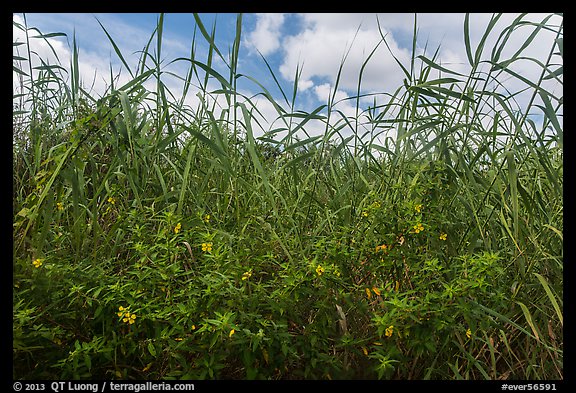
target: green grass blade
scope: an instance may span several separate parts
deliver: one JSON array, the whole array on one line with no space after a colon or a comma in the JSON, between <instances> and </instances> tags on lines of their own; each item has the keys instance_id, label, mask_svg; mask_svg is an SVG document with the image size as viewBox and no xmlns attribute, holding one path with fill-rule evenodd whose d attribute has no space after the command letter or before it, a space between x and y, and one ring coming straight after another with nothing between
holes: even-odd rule
<instances>
[{"instance_id":1,"label":"green grass blade","mask_svg":"<svg viewBox=\"0 0 576 393\"><path fill-rule=\"evenodd\" d=\"M188 147L188 154L183 174L183 178L176 212L177 216L181 215L183 206L185 199L186 195L186 191L188 188L188 181L192 164L193 157L196 150L197 144L190 143Z\"/></svg>"},{"instance_id":2,"label":"green grass blade","mask_svg":"<svg viewBox=\"0 0 576 393\"><path fill-rule=\"evenodd\" d=\"M467 58L471 66L474 66L474 60L472 54L470 39L470 14L466 12L465 16L464 25L464 40Z\"/></svg>"},{"instance_id":3,"label":"green grass blade","mask_svg":"<svg viewBox=\"0 0 576 393\"><path fill-rule=\"evenodd\" d=\"M562 326L563 326L563 314L561 309L547 281L541 274L537 273L533 273L537 278L541 284L545 291L551 303Z\"/></svg>"},{"instance_id":4,"label":"green grass blade","mask_svg":"<svg viewBox=\"0 0 576 393\"><path fill-rule=\"evenodd\" d=\"M98 19L99 18L95 18L103 30L112 46L113 46L115 52L120 60L123 64L126 69L130 74L131 78L135 77L124 57L113 39L106 29Z\"/></svg>"},{"instance_id":5,"label":"green grass blade","mask_svg":"<svg viewBox=\"0 0 576 393\"><path fill-rule=\"evenodd\" d=\"M540 342L540 335L538 330L534 322L531 314L527 307L521 302L517 301L515 302L519 305L520 305L526 320L531 329L534 334L535 339L539 342Z\"/></svg>"}]
</instances>

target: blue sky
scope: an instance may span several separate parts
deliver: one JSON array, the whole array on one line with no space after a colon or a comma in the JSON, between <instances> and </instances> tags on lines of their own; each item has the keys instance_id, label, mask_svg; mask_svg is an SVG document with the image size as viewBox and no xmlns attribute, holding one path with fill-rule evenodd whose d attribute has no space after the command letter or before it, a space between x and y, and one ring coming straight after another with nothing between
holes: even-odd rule
<instances>
[{"instance_id":1,"label":"blue sky","mask_svg":"<svg viewBox=\"0 0 576 393\"><path fill-rule=\"evenodd\" d=\"M291 94L296 66L301 70L297 108L308 112L325 103L336 87L336 77L343 58L347 54L335 97L342 99L353 96L356 92L360 70L368 55L381 39L378 22L392 53L407 67L409 66L415 14L346 14L315 14L244 14L239 72L253 77L268 88L281 103L281 96L258 52L265 56L286 94ZM72 38L75 33L80 51L80 65L82 79L85 85L92 86L95 96L104 89L109 79L109 68L111 64L115 73L120 72L121 64L97 19L105 26L132 68L138 63L139 55L157 24L158 14L26 14L28 25L36 27L44 33L61 32L68 34L69 40L59 37L49 39L64 64L69 61ZM418 14L417 54L425 54L430 57L440 47L438 55L445 67L464 73L469 69L463 38L464 14ZM365 93L391 93L402 84L403 73L384 43L380 45L364 70L361 89ZM162 55L165 64L179 57L189 57L195 22L192 14L168 14L164 16ZM224 56L228 55L236 30L236 14L199 14L208 30L216 20L216 42ZM554 38L552 33L542 33L525 51L526 56L544 59ZM470 27L472 47L476 47L492 14L471 14ZM509 43L503 52L503 59L515 52L533 30L527 27L518 29L509 37ZM518 14L504 14L486 45L490 50L503 30ZM514 63L515 71L532 81L539 76L539 69L531 63ZM195 43L198 60L204 61L208 45L197 30ZM256 85L245 79L240 81L239 89L248 96L260 92ZM354 115L355 107L353 100L343 100L337 108L347 115ZM165 69L183 76L187 68L186 62L178 62ZM41 56L52 56L46 46L38 39L36 51ZM178 80L165 80L176 96L181 88ZM274 116L274 109L265 102L260 102L261 112ZM551 81L547 88L562 96L561 86ZM547 14L528 14L527 20L541 21ZM225 74L226 70L223 64L215 63L215 67ZM23 15L14 13L13 20L21 23ZM522 85L509 85L512 91L523 89ZM14 38L22 40L21 33L15 30ZM551 21L560 24L561 18L555 16ZM123 70L120 79L130 76Z\"/></svg>"}]
</instances>

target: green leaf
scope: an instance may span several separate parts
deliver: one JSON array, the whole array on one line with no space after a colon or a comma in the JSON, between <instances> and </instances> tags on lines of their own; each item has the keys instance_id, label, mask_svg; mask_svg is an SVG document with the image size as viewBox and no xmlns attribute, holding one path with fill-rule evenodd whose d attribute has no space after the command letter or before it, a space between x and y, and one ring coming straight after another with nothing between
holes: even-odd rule
<instances>
[{"instance_id":1,"label":"green leaf","mask_svg":"<svg viewBox=\"0 0 576 393\"><path fill-rule=\"evenodd\" d=\"M540 342L540 335L537 328L536 327L531 314L527 307L521 302L517 301L516 303L520 306L524 314L526 320L532 330L537 341Z\"/></svg>"},{"instance_id":2,"label":"green leaf","mask_svg":"<svg viewBox=\"0 0 576 393\"><path fill-rule=\"evenodd\" d=\"M547 295L551 302L560 322L563 327L563 316L562 311L559 306L555 296L554 295L551 290L551 289L546 280L543 276L537 273L534 273L534 274L540 282L546 292Z\"/></svg>"},{"instance_id":3,"label":"green leaf","mask_svg":"<svg viewBox=\"0 0 576 393\"><path fill-rule=\"evenodd\" d=\"M157 357L157 353L155 348L152 342L149 342L147 347L149 352L152 356L156 358Z\"/></svg>"}]
</instances>

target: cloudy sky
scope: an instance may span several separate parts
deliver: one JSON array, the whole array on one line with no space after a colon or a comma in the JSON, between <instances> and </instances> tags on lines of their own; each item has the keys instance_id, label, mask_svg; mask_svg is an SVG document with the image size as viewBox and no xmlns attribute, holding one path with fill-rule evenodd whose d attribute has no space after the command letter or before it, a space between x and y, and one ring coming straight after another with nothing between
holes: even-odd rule
<instances>
[{"instance_id":1,"label":"cloudy sky","mask_svg":"<svg viewBox=\"0 0 576 393\"><path fill-rule=\"evenodd\" d=\"M278 81L290 100L296 71L300 70L296 110L311 111L326 102L337 87L336 99L343 99L336 108L346 115L355 115L355 100L344 100L355 95L358 88L360 71L364 64L360 89L363 94L394 93L405 77L397 60L409 69L412 50L415 16L417 20L416 54L431 58L438 49L437 62L452 70L466 74L469 68L464 42L464 14L398 14L344 13L284 14L243 14L242 41L240 51L239 72L255 78L271 92L279 103L289 109L261 56L265 57ZM120 74L120 82L130 80L129 74L123 66L98 21L106 28L131 68L136 69L141 51L146 45L157 24L158 14L45 14L26 14L28 27L37 27L42 33L64 32L68 36L46 38L55 51L42 39L34 39L34 49L39 56L55 63L54 52L65 67L69 65L73 35L79 48L79 62L82 84L98 97L109 83L111 66L114 75ZM166 70L184 76L189 66L186 62L170 63L173 59L190 56L195 22L192 14L165 14L161 57ZM230 53L236 30L236 14L200 14L208 31L216 22L216 43L225 58ZM545 61L555 37L552 32L542 31L522 55ZM517 51L535 29L527 25L512 31L500 59L506 59ZM477 48L492 14L470 14L470 37L472 48ZM504 14L487 40L484 58L488 58L501 33L519 14ZM518 62L513 65L515 71L529 80L537 81L541 70L531 62ZM195 51L199 61L205 61L208 45L196 30ZM248 79L239 80L239 90L248 97L258 93L261 89ZM165 83L176 96L182 91L182 81L167 76ZM263 99L258 99L259 109L272 119L276 111ZM545 88L562 97L562 86L552 79ZM523 19L538 22L542 21L549 14L529 14ZM24 41L24 32L14 27L14 41ZM215 67L227 77L224 61L216 59ZM516 92L525 87L512 79L508 88ZM555 15L547 23L558 25L563 19ZM13 14L13 21L23 24L23 14ZM364 100L363 105L373 102L372 97ZM336 87L338 72L343 63L342 71ZM369 61L364 63L376 47Z\"/></svg>"}]
</instances>

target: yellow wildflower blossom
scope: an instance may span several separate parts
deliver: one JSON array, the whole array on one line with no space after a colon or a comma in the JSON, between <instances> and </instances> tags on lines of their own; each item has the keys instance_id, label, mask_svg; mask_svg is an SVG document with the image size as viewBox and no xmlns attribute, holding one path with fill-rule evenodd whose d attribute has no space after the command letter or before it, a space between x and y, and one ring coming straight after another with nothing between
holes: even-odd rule
<instances>
[{"instance_id":1,"label":"yellow wildflower blossom","mask_svg":"<svg viewBox=\"0 0 576 393\"><path fill-rule=\"evenodd\" d=\"M447 234L443 232L442 231L439 237L439 239L445 241L447 238Z\"/></svg>"},{"instance_id":2,"label":"yellow wildflower blossom","mask_svg":"<svg viewBox=\"0 0 576 393\"><path fill-rule=\"evenodd\" d=\"M39 268L42 264L42 260L38 258L37 260L36 258L33 262L34 267Z\"/></svg>"},{"instance_id":3,"label":"yellow wildflower blossom","mask_svg":"<svg viewBox=\"0 0 576 393\"><path fill-rule=\"evenodd\" d=\"M418 233L424 230L423 224L419 223L415 225L414 226L413 228L415 233Z\"/></svg>"},{"instance_id":4,"label":"yellow wildflower blossom","mask_svg":"<svg viewBox=\"0 0 576 393\"><path fill-rule=\"evenodd\" d=\"M175 234L178 234L180 232L181 228L181 223L179 223L175 226L174 230Z\"/></svg>"},{"instance_id":5,"label":"yellow wildflower blossom","mask_svg":"<svg viewBox=\"0 0 576 393\"><path fill-rule=\"evenodd\" d=\"M116 201L114 197L110 197L107 200L110 204L114 205Z\"/></svg>"},{"instance_id":6,"label":"yellow wildflower blossom","mask_svg":"<svg viewBox=\"0 0 576 393\"><path fill-rule=\"evenodd\" d=\"M135 314L131 314L128 312L126 312L122 321L126 323L132 324L135 322L136 316Z\"/></svg>"},{"instance_id":7,"label":"yellow wildflower blossom","mask_svg":"<svg viewBox=\"0 0 576 393\"><path fill-rule=\"evenodd\" d=\"M420 213L423 206L422 204L418 204L415 206L415 210L419 213Z\"/></svg>"},{"instance_id":8,"label":"yellow wildflower blossom","mask_svg":"<svg viewBox=\"0 0 576 393\"><path fill-rule=\"evenodd\" d=\"M381 244L383 245L376 246L376 252L381 251L379 250L385 251L386 251L386 250L388 246L385 244Z\"/></svg>"},{"instance_id":9,"label":"yellow wildflower blossom","mask_svg":"<svg viewBox=\"0 0 576 393\"><path fill-rule=\"evenodd\" d=\"M387 329L386 327L385 334L387 337L391 337L393 333L393 325L390 325Z\"/></svg>"},{"instance_id":10,"label":"yellow wildflower blossom","mask_svg":"<svg viewBox=\"0 0 576 393\"><path fill-rule=\"evenodd\" d=\"M231 329L229 333L229 337L233 337L231 336L235 334L235 329Z\"/></svg>"},{"instance_id":11,"label":"yellow wildflower blossom","mask_svg":"<svg viewBox=\"0 0 576 393\"><path fill-rule=\"evenodd\" d=\"M206 223L209 223L210 219L210 215L208 214L207 214L203 217L203 221Z\"/></svg>"},{"instance_id":12,"label":"yellow wildflower blossom","mask_svg":"<svg viewBox=\"0 0 576 393\"><path fill-rule=\"evenodd\" d=\"M318 265L316 269L316 274L317 272L318 276L322 275L322 273L326 270L320 265Z\"/></svg>"},{"instance_id":13,"label":"yellow wildflower blossom","mask_svg":"<svg viewBox=\"0 0 576 393\"><path fill-rule=\"evenodd\" d=\"M371 292L369 288L365 288L365 291L367 295L368 299L371 299Z\"/></svg>"},{"instance_id":14,"label":"yellow wildflower blossom","mask_svg":"<svg viewBox=\"0 0 576 393\"><path fill-rule=\"evenodd\" d=\"M211 252L212 250L212 243L202 243L202 251L207 252Z\"/></svg>"},{"instance_id":15,"label":"yellow wildflower blossom","mask_svg":"<svg viewBox=\"0 0 576 393\"><path fill-rule=\"evenodd\" d=\"M466 335L468 339L470 339L472 335L472 333L469 327L466 332Z\"/></svg>"},{"instance_id":16,"label":"yellow wildflower blossom","mask_svg":"<svg viewBox=\"0 0 576 393\"><path fill-rule=\"evenodd\" d=\"M242 276L242 280L247 280L251 277L252 273L251 270L250 271L244 272Z\"/></svg>"},{"instance_id":17,"label":"yellow wildflower blossom","mask_svg":"<svg viewBox=\"0 0 576 393\"><path fill-rule=\"evenodd\" d=\"M57 202L57 210L61 211L64 210L63 204L61 202Z\"/></svg>"},{"instance_id":18,"label":"yellow wildflower blossom","mask_svg":"<svg viewBox=\"0 0 576 393\"><path fill-rule=\"evenodd\" d=\"M124 311L127 310L122 306L120 306L118 310L120 311L117 313L118 317L122 317L124 315Z\"/></svg>"}]
</instances>

